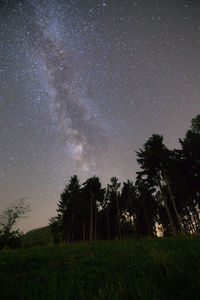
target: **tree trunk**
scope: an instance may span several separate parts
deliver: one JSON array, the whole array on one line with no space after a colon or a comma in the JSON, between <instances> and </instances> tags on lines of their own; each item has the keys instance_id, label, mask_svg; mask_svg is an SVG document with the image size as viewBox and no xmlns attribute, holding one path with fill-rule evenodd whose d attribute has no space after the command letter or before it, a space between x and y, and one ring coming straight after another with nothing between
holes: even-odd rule
<instances>
[{"instance_id":1,"label":"tree trunk","mask_svg":"<svg viewBox=\"0 0 200 300\"><path fill-rule=\"evenodd\" d=\"M85 241L85 221L83 221L83 241Z\"/></svg>"},{"instance_id":2,"label":"tree trunk","mask_svg":"<svg viewBox=\"0 0 200 300\"><path fill-rule=\"evenodd\" d=\"M181 233L181 235L184 235L184 231L181 221L179 214L177 210L176 203L175 205L174 197L172 193L171 187L168 180L165 170L162 167L162 170L165 181L166 182L170 197L172 203L177 219Z\"/></svg>"},{"instance_id":3,"label":"tree trunk","mask_svg":"<svg viewBox=\"0 0 200 300\"><path fill-rule=\"evenodd\" d=\"M187 216L188 214L187 219L188 224L189 222L189 229L190 231L188 232L190 235L191 231L194 235L195 234L197 233L194 221L192 212L189 206L187 206Z\"/></svg>"},{"instance_id":4,"label":"tree trunk","mask_svg":"<svg viewBox=\"0 0 200 300\"><path fill-rule=\"evenodd\" d=\"M97 224L96 220L97 222L96 218L97 220L96 213L96 198L95 200L95 204L94 217L94 239L96 242L96 237L97 225L96 222Z\"/></svg>"},{"instance_id":5,"label":"tree trunk","mask_svg":"<svg viewBox=\"0 0 200 300\"><path fill-rule=\"evenodd\" d=\"M129 211L130 222L132 229L132 230L134 234L134 222L133 224L134 216L134 212L132 200L131 201L129 197L129 199L130 203L129 201L130 205L130 213Z\"/></svg>"},{"instance_id":6,"label":"tree trunk","mask_svg":"<svg viewBox=\"0 0 200 300\"><path fill-rule=\"evenodd\" d=\"M196 233L200 233L199 232L200 225L199 214L195 205L193 205L192 210L191 209L192 213L194 222L195 223Z\"/></svg>"},{"instance_id":7,"label":"tree trunk","mask_svg":"<svg viewBox=\"0 0 200 300\"><path fill-rule=\"evenodd\" d=\"M158 183L160 190L164 203L166 210L167 214L171 227L173 236L177 236L177 231L171 215L171 214L166 198L162 189L162 187L159 179L158 182Z\"/></svg>"},{"instance_id":8,"label":"tree trunk","mask_svg":"<svg viewBox=\"0 0 200 300\"><path fill-rule=\"evenodd\" d=\"M117 222L118 234L118 238L121 239L121 234L120 221L119 208L118 197L118 193L116 196L117 213Z\"/></svg>"},{"instance_id":9,"label":"tree trunk","mask_svg":"<svg viewBox=\"0 0 200 300\"><path fill-rule=\"evenodd\" d=\"M73 243L74 239L74 215L72 212L72 222L71 235L71 240Z\"/></svg>"},{"instance_id":10,"label":"tree trunk","mask_svg":"<svg viewBox=\"0 0 200 300\"><path fill-rule=\"evenodd\" d=\"M130 214L129 212L129 220L130 226L133 232L134 232L134 229L131 215Z\"/></svg>"},{"instance_id":11,"label":"tree trunk","mask_svg":"<svg viewBox=\"0 0 200 300\"><path fill-rule=\"evenodd\" d=\"M148 235L151 236L152 236L151 232L148 218L145 204L144 203L144 199L142 199L143 206L144 210L146 223L147 227Z\"/></svg>"},{"instance_id":12,"label":"tree trunk","mask_svg":"<svg viewBox=\"0 0 200 300\"><path fill-rule=\"evenodd\" d=\"M107 224L107 238L110 239L110 230L109 217L109 209L106 210Z\"/></svg>"},{"instance_id":13,"label":"tree trunk","mask_svg":"<svg viewBox=\"0 0 200 300\"><path fill-rule=\"evenodd\" d=\"M92 201L93 203L92 199L93 200L92 192L91 190L90 197L90 239L88 240L92 241L93 239L93 205Z\"/></svg>"},{"instance_id":14,"label":"tree trunk","mask_svg":"<svg viewBox=\"0 0 200 300\"><path fill-rule=\"evenodd\" d=\"M133 232L135 232L136 238L138 236L137 223L137 219L136 215L133 214Z\"/></svg>"}]
</instances>

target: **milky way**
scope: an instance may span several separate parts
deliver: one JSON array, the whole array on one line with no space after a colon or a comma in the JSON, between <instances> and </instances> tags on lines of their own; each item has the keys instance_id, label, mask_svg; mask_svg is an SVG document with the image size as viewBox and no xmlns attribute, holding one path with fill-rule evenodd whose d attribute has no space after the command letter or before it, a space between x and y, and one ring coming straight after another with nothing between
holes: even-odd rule
<instances>
[{"instance_id":1,"label":"milky way","mask_svg":"<svg viewBox=\"0 0 200 300\"><path fill-rule=\"evenodd\" d=\"M77 167L83 170L88 170L95 161L94 154L105 146L106 142L104 130L97 120L98 111L96 107L93 107L92 102L80 87L80 78L76 78L77 76L76 72L78 72L72 62L73 58L69 56L65 45L60 45L56 38L48 36L42 27L35 23L36 24L31 24L29 34L31 38L31 44L37 53L37 50L43 62L43 68L46 72L41 75L48 79L47 86L47 100L49 107L49 115L58 135L58 138L62 138L63 146L65 148L70 159L78 162ZM51 32L48 26L47 29ZM97 119L94 118L94 113Z\"/></svg>"},{"instance_id":2,"label":"milky way","mask_svg":"<svg viewBox=\"0 0 200 300\"><path fill-rule=\"evenodd\" d=\"M15 199L28 196L32 207L31 216L21 225L25 230L47 224L49 216L54 215L59 196L71 175L77 174L82 181L93 174L99 175L104 185L113 176L118 176L121 180L134 179L138 169L135 153L153 133L163 134L168 148L178 147L178 138L183 137L190 124L190 120L200 111L200 4L196 1L148 1L77 1L39 0L18 1L1 1L0 10L0 126L0 196L2 208Z\"/></svg>"},{"instance_id":3,"label":"milky way","mask_svg":"<svg viewBox=\"0 0 200 300\"><path fill-rule=\"evenodd\" d=\"M45 6L37 5L33 5L33 16L31 20L25 19L23 28L27 37L28 42L40 61L40 66L36 68L36 74L40 76L42 81L46 81L42 87L45 87L47 106L48 104L49 117L53 126L58 139L59 139L66 154L66 158L75 164L77 170L97 172L96 169L101 167L97 165L98 160L96 158L97 154L103 152L107 144L106 133L106 123L98 111L98 107L92 101L89 96L87 78L84 80L79 73L81 68L80 63L80 57L76 58L76 52L75 48L69 49L67 44L72 42L70 38L65 38L66 30L60 28L64 28L63 20L56 19L56 12L61 9L59 5L52 2L53 6L49 8ZM62 12L67 12L68 7L62 6ZM76 42L79 44L81 40L81 35L79 34ZM42 71L40 70L42 64Z\"/></svg>"}]
</instances>

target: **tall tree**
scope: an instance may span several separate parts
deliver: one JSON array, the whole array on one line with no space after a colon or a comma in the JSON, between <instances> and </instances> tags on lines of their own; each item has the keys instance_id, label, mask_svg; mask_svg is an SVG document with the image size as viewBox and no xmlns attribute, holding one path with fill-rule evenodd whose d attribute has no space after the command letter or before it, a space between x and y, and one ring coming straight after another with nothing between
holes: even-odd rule
<instances>
[{"instance_id":1,"label":"tall tree","mask_svg":"<svg viewBox=\"0 0 200 300\"><path fill-rule=\"evenodd\" d=\"M81 195L87 208L88 208L89 216L89 240L91 241L96 239L97 235L97 222L98 206L103 202L104 196L104 189L101 188L101 184L99 178L95 176L92 177L86 180L83 184Z\"/></svg>"},{"instance_id":2,"label":"tall tree","mask_svg":"<svg viewBox=\"0 0 200 300\"><path fill-rule=\"evenodd\" d=\"M117 238L121 239L121 234L120 219L119 200L120 195L119 190L121 183L118 182L118 178L116 177L112 177L110 180L111 182L112 183L107 185L107 197L108 201L109 217L111 234L111 238Z\"/></svg>"},{"instance_id":3,"label":"tall tree","mask_svg":"<svg viewBox=\"0 0 200 300\"><path fill-rule=\"evenodd\" d=\"M121 210L123 214L125 214L127 220L127 216L128 217L131 230L132 228L132 233L136 234L137 236L136 228L135 223L136 225L135 219L136 221L136 210L137 194L137 190L135 186L132 181L128 180L126 181L128 182L123 182L123 186L122 188L119 206L120 206L120 212Z\"/></svg>"},{"instance_id":4,"label":"tall tree","mask_svg":"<svg viewBox=\"0 0 200 300\"><path fill-rule=\"evenodd\" d=\"M52 233L54 241L54 244L59 244L61 242L62 234L62 220L57 216L55 217L51 217L49 220L50 229Z\"/></svg>"},{"instance_id":5,"label":"tall tree","mask_svg":"<svg viewBox=\"0 0 200 300\"><path fill-rule=\"evenodd\" d=\"M136 181L137 193L137 201L138 207L137 211L138 213L136 221L138 222L140 233L140 235L153 237L154 236L156 232L155 227L155 223L157 215L157 206L154 195L155 189L154 189L149 185L147 180L141 180L141 179Z\"/></svg>"},{"instance_id":6,"label":"tall tree","mask_svg":"<svg viewBox=\"0 0 200 300\"><path fill-rule=\"evenodd\" d=\"M178 210L176 205L174 196L172 192L170 177L170 172L173 168L171 157L172 153L173 152L169 151L163 143L163 136L153 134L144 145L144 150L140 149L137 153L138 158L137 160L141 167L143 171L138 173L139 177L147 176L147 179L150 184L154 186L158 186L163 196L163 198L168 217L172 228L173 233L175 236L179 230L183 235L183 228ZM175 226L169 206L165 198L162 187L162 182L164 181L167 187L170 196L170 200L178 223L178 227Z\"/></svg>"},{"instance_id":7,"label":"tall tree","mask_svg":"<svg viewBox=\"0 0 200 300\"><path fill-rule=\"evenodd\" d=\"M62 225L62 233L63 237L62 240L65 241L73 241L75 237L74 235L75 235L77 228L77 216L79 213L80 191L80 186L79 181L77 175L73 175L70 179L68 184L66 185L64 190L60 197L60 200L58 204L58 216L61 221Z\"/></svg>"},{"instance_id":8,"label":"tall tree","mask_svg":"<svg viewBox=\"0 0 200 300\"><path fill-rule=\"evenodd\" d=\"M187 204L191 212L193 219L193 223L195 224L197 232L200 232L200 221L199 217L200 205L200 183L199 185L200 179L200 115L197 115L196 118L192 119L191 129L187 131L185 138L182 141L180 138L181 150L176 151L180 164L181 171L189 188L190 194L188 198Z\"/></svg>"}]
</instances>

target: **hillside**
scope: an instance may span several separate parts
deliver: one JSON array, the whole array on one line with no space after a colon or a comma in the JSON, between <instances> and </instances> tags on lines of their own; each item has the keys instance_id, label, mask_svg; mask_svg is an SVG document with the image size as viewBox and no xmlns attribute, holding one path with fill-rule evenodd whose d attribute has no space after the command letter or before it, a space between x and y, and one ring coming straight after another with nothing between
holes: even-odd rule
<instances>
[{"instance_id":1,"label":"hillside","mask_svg":"<svg viewBox=\"0 0 200 300\"><path fill-rule=\"evenodd\" d=\"M50 230L50 226L45 226L45 227L34 229L26 233L24 239L24 247L42 246L53 244L53 238Z\"/></svg>"}]
</instances>

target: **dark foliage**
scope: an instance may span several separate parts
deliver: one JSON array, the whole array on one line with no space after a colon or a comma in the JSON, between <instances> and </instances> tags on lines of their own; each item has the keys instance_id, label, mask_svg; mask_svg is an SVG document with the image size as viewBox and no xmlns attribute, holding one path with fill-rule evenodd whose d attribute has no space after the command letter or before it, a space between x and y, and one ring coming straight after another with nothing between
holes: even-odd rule
<instances>
[{"instance_id":1,"label":"dark foliage","mask_svg":"<svg viewBox=\"0 0 200 300\"><path fill-rule=\"evenodd\" d=\"M140 237L148 236L153 238L158 233L167 236L173 236L189 234L200 234L200 222L199 218L200 206L200 115L193 119L191 128L186 134L184 139L180 140L181 150L170 150L164 145L162 136L153 134L144 145L144 147L137 152L137 160L142 170L138 173L135 184L129 180L123 183L120 191L121 184L116 177L112 177L106 189L102 189L100 181L98 177L94 176L86 180L81 187L77 175L72 176L61 195L60 201L58 204L58 215L51 219L50 225L54 236L55 243L64 242L70 242L82 240L87 240L92 241L98 239L120 239L127 236Z\"/></svg>"}]
</instances>

